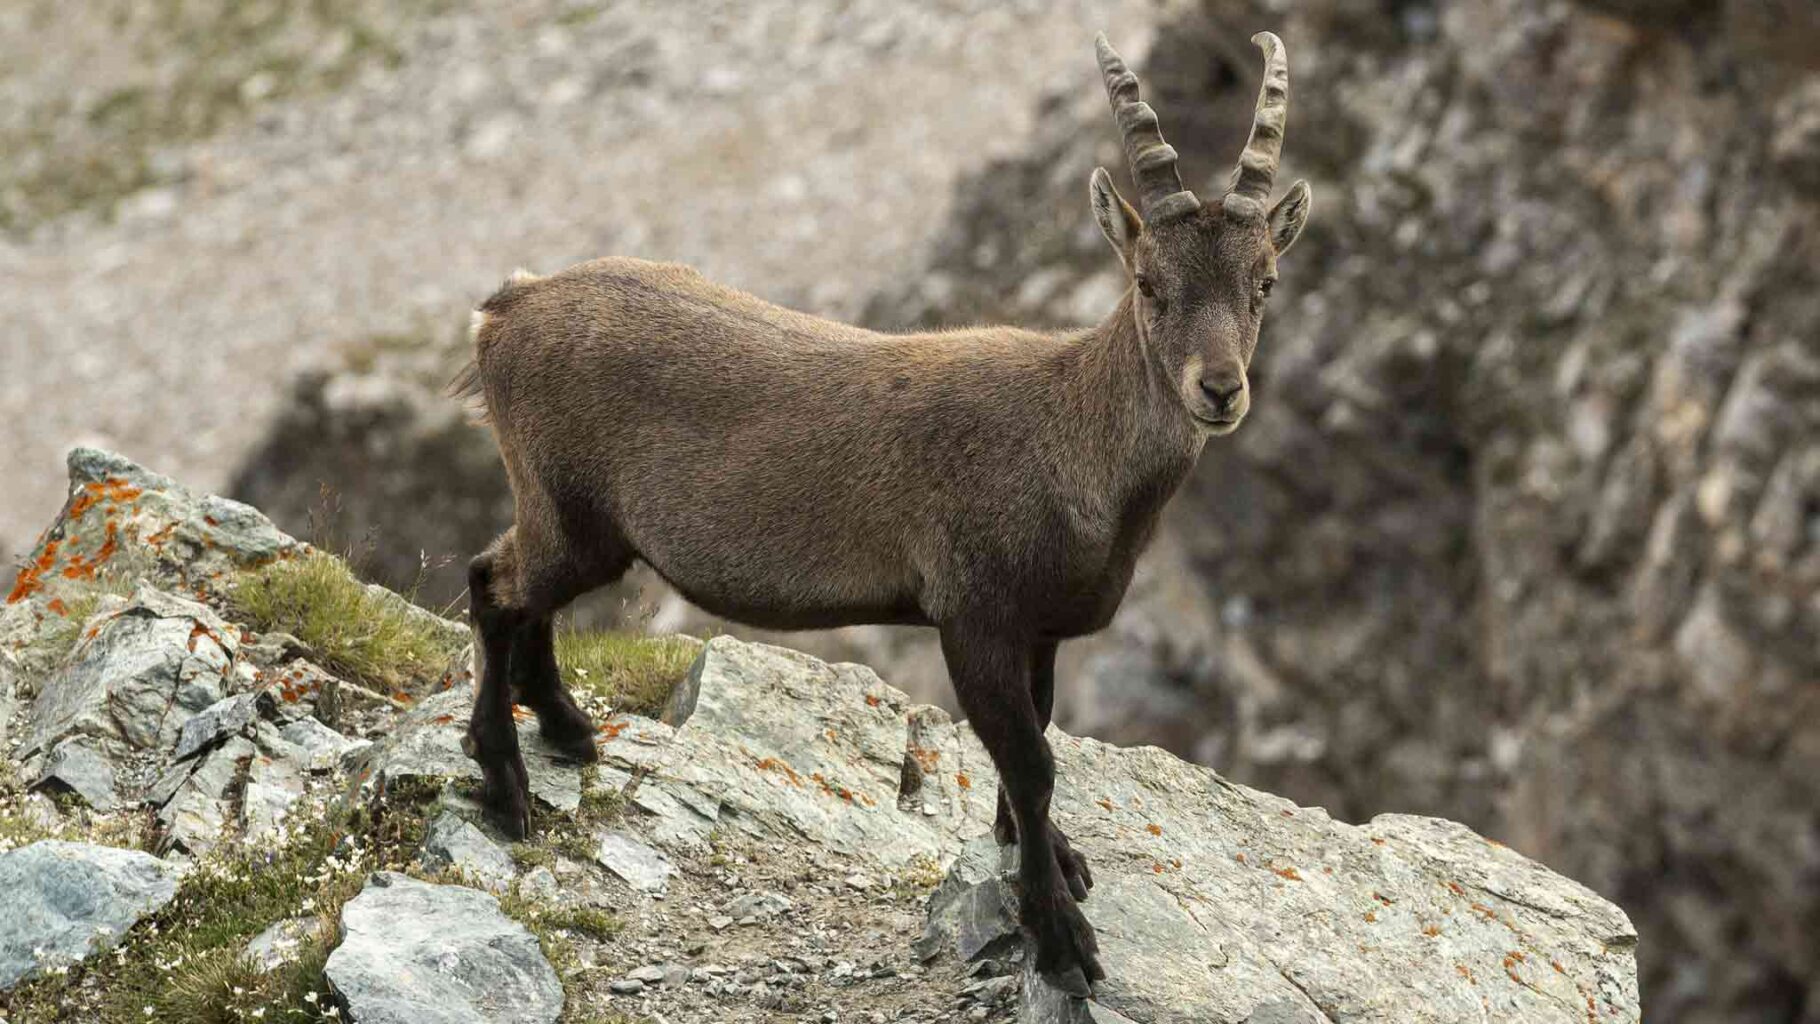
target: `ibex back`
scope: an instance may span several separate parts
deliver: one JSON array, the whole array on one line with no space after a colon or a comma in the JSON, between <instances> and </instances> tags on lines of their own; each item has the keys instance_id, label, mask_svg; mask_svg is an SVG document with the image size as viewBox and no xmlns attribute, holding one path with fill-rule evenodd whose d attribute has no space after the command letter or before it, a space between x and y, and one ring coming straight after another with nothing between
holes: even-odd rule
<instances>
[{"instance_id":1,"label":"ibex back","mask_svg":"<svg viewBox=\"0 0 1820 1024\"><path fill-rule=\"evenodd\" d=\"M457 390L483 396L515 495L515 522L469 569L481 671L467 749L483 768L491 811L510 835L528 832L527 780L511 718L515 700L536 711L543 734L577 759L594 758L593 725L561 686L552 648L552 615L579 595L616 580L640 558L697 605L731 619L778 629L893 622L937 627L957 698L1002 776L996 835L1021 844L1022 919L1037 941L1037 968L1062 988L1084 995L1102 975L1093 932L1077 905L1092 885L1091 871L1047 817L1055 772L1047 743L1057 642L1104 627L1119 603L1162 507L1186 476L1207 437L1232 432L1249 409L1247 372L1278 257L1297 238L1309 211L1309 189L1300 181L1266 213L1287 104L1286 56L1274 34L1257 35L1267 66L1251 135L1226 193L1205 205L1184 187L1135 79L1101 36L1097 55L1140 196L1141 216L1097 169L1090 183L1091 208L1132 283L1109 317L1095 328L1054 335L1003 327L889 336L779 308L673 265L605 258L546 277L517 274L475 312L476 358Z\"/></svg>"}]
</instances>

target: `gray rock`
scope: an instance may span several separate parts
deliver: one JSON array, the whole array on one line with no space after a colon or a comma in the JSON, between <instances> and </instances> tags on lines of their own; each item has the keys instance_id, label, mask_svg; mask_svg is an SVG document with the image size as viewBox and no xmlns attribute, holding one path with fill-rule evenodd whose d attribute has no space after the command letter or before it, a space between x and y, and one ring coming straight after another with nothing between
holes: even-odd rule
<instances>
[{"instance_id":1,"label":"gray rock","mask_svg":"<svg viewBox=\"0 0 1820 1024\"><path fill-rule=\"evenodd\" d=\"M560 885L553 871L548 866L538 865L525 873L520 882L521 889L546 901L554 899L560 892Z\"/></svg>"},{"instance_id":2,"label":"gray rock","mask_svg":"<svg viewBox=\"0 0 1820 1024\"><path fill-rule=\"evenodd\" d=\"M61 742L47 755L34 787L74 793L96 810L105 813L117 809L120 805L114 770L106 751L92 737L74 736Z\"/></svg>"},{"instance_id":3,"label":"gray rock","mask_svg":"<svg viewBox=\"0 0 1820 1024\"><path fill-rule=\"evenodd\" d=\"M446 810L432 822L425 837L418 859L431 870L454 869L473 881L495 891L502 890L509 886L516 874L515 866L509 854L467 820Z\"/></svg>"},{"instance_id":4,"label":"gray rock","mask_svg":"<svg viewBox=\"0 0 1820 1024\"><path fill-rule=\"evenodd\" d=\"M788 898L773 892L749 893L737 897L727 903L723 910L737 920L752 918L763 920L774 918L790 910L793 904Z\"/></svg>"},{"instance_id":5,"label":"gray rock","mask_svg":"<svg viewBox=\"0 0 1820 1024\"><path fill-rule=\"evenodd\" d=\"M274 712L274 701L269 693L261 691L225 697L182 722L172 759L181 760L191 756L225 736L244 732L262 717Z\"/></svg>"},{"instance_id":6,"label":"gray rock","mask_svg":"<svg viewBox=\"0 0 1820 1024\"><path fill-rule=\"evenodd\" d=\"M0 909L0 991L10 990L21 981L53 968L73 964L113 947L135 923L169 903L176 893L179 868L142 852L47 839L0 855L0 891L8 895Z\"/></svg>"},{"instance_id":7,"label":"gray rock","mask_svg":"<svg viewBox=\"0 0 1820 1024\"><path fill-rule=\"evenodd\" d=\"M595 859L599 864L637 889L644 891L660 891L664 888L673 869L668 859L664 855L626 833L616 830L609 830L599 835Z\"/></svg>"},{"instance_id":8,"label":"gray rock","mask_svg":"<svg viewBox=\"0 0 1820 1024\"><path fill-rule=\"evenodd\" d=\"M308 944L322 938L327 929L320 917L299 917L278 921L250 940L244 949L244 954L263 972L268 972L298 961L302 956Z\"/></svg>"},{"instance_id":9,"label":"gray rock","mask_svg":"<svg viewBox=\"0 0 1820 1024\"><path fill-rule=\"evenodd\" d=\"M382 786L399 779L481 779L478 765L462 751L461 742L473 704L473 682L464 679L420 702L396 724L390 736L367 752L363 762ZM559 755L542 740L534 721L519 724L519 740L529 775L532 796L553 809L572 812L580 807L581 765Z\"/></svg>"},{"instance_id":10,"label":"gray rock","mask_svg":"<svg viewBox=\"0 0 1820 1024\"><path fill-rule=\"evenodd\" d=\"M305 779L296 761L259 752L248 762L241 802L241 826L244 836L256 838L279 827L288 816L290 809L306 792Z\"/></svg>"},{"instance_id":11,"label":"gray rock","mask_svg":"<svg viewBox=\"0 0 1820 1024\"><path fill-rule=\"evenodd\" d=\"M117 737L145 750L175 746L183 721L222 698L237 645L237 633L204 605L142 585L124 609L103 620L94 636L83 641L68 666L47 679L31 710L21 756L49 749L62 739L78 733Z\"/></svg>"},{"instance_id":12,"label":"gray rock","mask_svg":"<svg viewBox=\"0 0 1820 1024\"><path fill-rule=\"evenodd\" d=\"M666 968L658 963L640 967L628 972L627 977L649 985L663 983L666 976Z\"/></svg>"},{"instance_id":13,"label":"gray rock","mask_svg":"<svg viewBox=\"0 0 1820 1024\"><path fill-rule=\"evenodd\" d=\"M940 857L958 847L951 823L899 811L898 798L906 754L908 699L862 665L830 664L792 650L721 636L705 644L691 672L694 710L649 762L656 772L641 783L636 801L659 817L655 835L684 834L702 827L704 808L737 819L742 827L780 836L804 836L838 851L861 854L893 867L919 857ZM964 812L969 803L981 803L989 816L993 794L986 790L983 800L962 796L948 801L948 810ZM941 770L965 778L964 766L952 761ZM931 793L941 790L941 782L931 779Z\"/></svg>"},{"instance_id":14,"label":"gray rock","mask_svg":"<svg viewBox=\"0 0 1820 1024\"><path fill-rule=\"evenodd\" d=\"M1391 815L1358 827L1235 784L1155 748L1125 749L1051 730L1058 779L1053 817L1094 866L1097 886L1083 908L1096 927L1108 976L1091 1006L1069 1000L1032 978L1022 1012L1026 1021L1128 1020L1140 1024L1265 1019L1422 1024L1478 1019L1486 999L1500 1021L1552 1021L1591 994L1608 1021L1638 1020L1634 931L1623 913L1585 888L1451 822ZM702 652L694 713L681 725L639 792L685 784L719 804L723 820L769 835L812 841L879 865L901 864L920 852L955 864L930 902L930 921L918 952L976 957L1018 941L1011 862L990 840L997 777L969 727L917 708L857 666L830 666L794 652L718 637Z\"/></svg>"},{"instance_id":15,"label":"gray rock","mask_svg":"<svg viewBox=\"0 0 1820 1024\"><path fill-rule=\"evenodd\" d=\"M967 842L927 903L925 933L912 945L919 958L929 960L950 949L965 961L974 961L989 954L1019 933L1015 894L1010 885L998 881L1013 859L989 834Z\"/></svg>"},{"instance_id":16,"label":"gray rock","mask_svg":"<svg viewBox=\"0 0 1820 1024\"><path fill-rule=\"evenodd\" d=\"M1154 748L1124 749L1051 731L1059 768L1054 819L1095 868L1096 887L1083 907L1096 928L1107 977L1091 1008L1054 991L1039 978L1027 977L1021 1021L1047 1023L1108 1020L1160 1024L1223 1020L1441 1023L1476 1018L1486 1005L1505 1021L1577 1021L1590 994L1604 1020L1640 1020L1635 971L1636 933L1623 913L1584 888L1449 821L1389 814L1359 827L1234 784ZM995 907L1016 907L1008 879L994 873L954 897L957 947L973 921L997 922ZM960 862L972 878L982 874L984 851ZM963 725L958 742L974 742Z\"/></svg>"},{"instance_id":17,"label":"gray rock","mask_svg":"<svg viewBox=\"0 0 1820 1024\"><path fill-rule=\"evenodd\" d=\"M612 993L629 995L642 993L646 986L643 981L633 978L625 978L611 981L608 988Z\"/></svg>"},{"instance_id":18,"label":"gray rock","mask_svg":"<svg viewBox=\"0 0 1820 1024\"><path fill-rule=\"evenodd\" d=\"M350 1019L361 1024L553 1024L561 1014L565 997L557 974L544 957L534 936L502 913L494 897L470 888L425 883L394 872L372 874L362 892L342 908L340 944L328 959L325 972L331 987L347 1007Z\"/></svg>"},{"instance_id":19,"label":"gray rock","mask_svg":"<svg viewBox=\"0 0 1820 1024\"><path fill-rule=\"evenodd\" d=\"M236 735L197 761L178 765L161 781L154 794L162 793L169 785L171 795L159 808L158 819L171 847L193 854L199 854L213 847L234 817L229 795L238 783L243 782L258 752L250 740ZM171 786L172 775L180 775L180 780ZM195 766L185 774L184 767L191 764Z\"/></svg>"},{"instance_id":20,"label":"gray rock","mask_svg":"<svg viewBox=\"0 0 1820 1024\"><path fill-rule=\"evenodd\" d=\"M300 748L304 753L306 769L317 773L347 768L362 756L373 745L371 740L348 737L311 717L303 717L285 724L279 731L282 738Z\"/></svg>"}]
</instances>

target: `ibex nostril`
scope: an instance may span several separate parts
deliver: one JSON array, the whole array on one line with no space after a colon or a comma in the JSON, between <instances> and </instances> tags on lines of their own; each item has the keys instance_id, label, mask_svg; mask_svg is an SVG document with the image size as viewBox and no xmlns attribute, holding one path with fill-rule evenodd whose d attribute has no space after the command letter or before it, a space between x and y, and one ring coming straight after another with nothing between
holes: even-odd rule
<instances>
[{"instance_id":1,"label":"ibex nostril","mask_svg":"<svg viewBox=\"0 0 1820 1024\"><path fill-rule=\"evenodd\" d=\"M1211 404L1218 408L1226 408L1236 401L1243 389L1244 384L1242 378L1232 376L1221 375L1202 377L1199 382L1200 389Z\"/></svg>"}]
</instances>

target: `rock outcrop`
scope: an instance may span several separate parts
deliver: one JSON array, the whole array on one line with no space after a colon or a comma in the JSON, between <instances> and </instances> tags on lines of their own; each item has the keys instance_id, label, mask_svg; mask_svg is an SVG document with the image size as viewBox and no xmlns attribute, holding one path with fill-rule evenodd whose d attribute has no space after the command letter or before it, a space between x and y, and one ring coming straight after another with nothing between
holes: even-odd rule
<instances>
[{"instance_id":1,"label":"rock outcrop","mask_svg":"<svg viewBox=\"0 0 1820 1024\"><path fill-rule=\"evenodd\" d=\"M159 935L234 920L217 951L177 957L245 964L246 975L189 975L183 998L238 999L270 978L321 963L322 997L353 1021L555 1021L567 1006L688 1019L759 1021L835 1012L838 1018L932 1022L959 1008L969 1021L1160 1024L1240 1020L1326 1024L1494 1019L1522 1024L1618 1024L1640 1020L1635 933L1623 912L1582 886L1451 821L1386 814L1356 826L1233 782L1154 747L1124 748L1051 730L1059 771L1055 819L1092 862L1098 884L1087 904L1110 974L1091 1003L1068 998L1027 973L1012 866L990 837L997 778L969 728L888 684L870 669L723 636L708 641L654 718L595 702L599 764L576 766L545 750L528 715L520 735L537 800L532 841L506 850L473 802L475 766L458 751L475 685L464 653L358 716L380 740L368 743L297 709L296 643L251 635L233 619L235 575L208 578L183 599L164 592L196 567L158 559L135 540L117 554L140 569L69 651L49 603L79 596L54 581L7 606L7 653L20 663L18 721L68 724L19 732L15 768L65 799L28 798L46 834L107 833L167 855L46 839L0 855L0 884L25 896L0 918L0 1010L36 997L35 972L73 971L55 1019L95 1019L115 972L155 950ZM232 639L190 673L184 657L109 659L75 716L62 683L119 622L159 624L178 620L200 652L213 634ZM137 482L145 506L205 507L208 503L115 457L84 451L71 459L79 498L90 463ZM259 896L256 914L233 879L245 872L295 871L289 899ZM84 535L69 513L40 546ZM256 565L260 556L216 547L213 558ZM208 906L209 887L225 884L235 906ZM104 519L134 521L130 504ZM93 956L125 939L118 957Z\"/></svg>"}]
</instances>

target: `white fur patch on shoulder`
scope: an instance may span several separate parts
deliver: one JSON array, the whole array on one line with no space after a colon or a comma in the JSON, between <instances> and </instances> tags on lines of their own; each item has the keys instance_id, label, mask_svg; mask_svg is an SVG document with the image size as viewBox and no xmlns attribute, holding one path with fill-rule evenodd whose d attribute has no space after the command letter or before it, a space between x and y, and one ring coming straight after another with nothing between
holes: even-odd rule
<instances>
[{"instance_id":1,"label":"white fur patch on shoulder","mask_svg":"<svg viewBox=\"0 0 1820 1024\"><path fill-rule=\"evenodd\" d=\"M476 339L490 318L490 314L484 311L476 309L471 311L469 333L470 339Z\"/></svg>"},{"instance_id":2,"label":"white fur patch on shoulder","mask_svg":"<svg viewBox=\"0 0 1820 1024\"><path fill-rule=\"evenodd\" d=\"M509 284L525 284L534 282L540 279L540 276L522 267L514 270L507 279Z\"/></svg>"}]
</instances>

